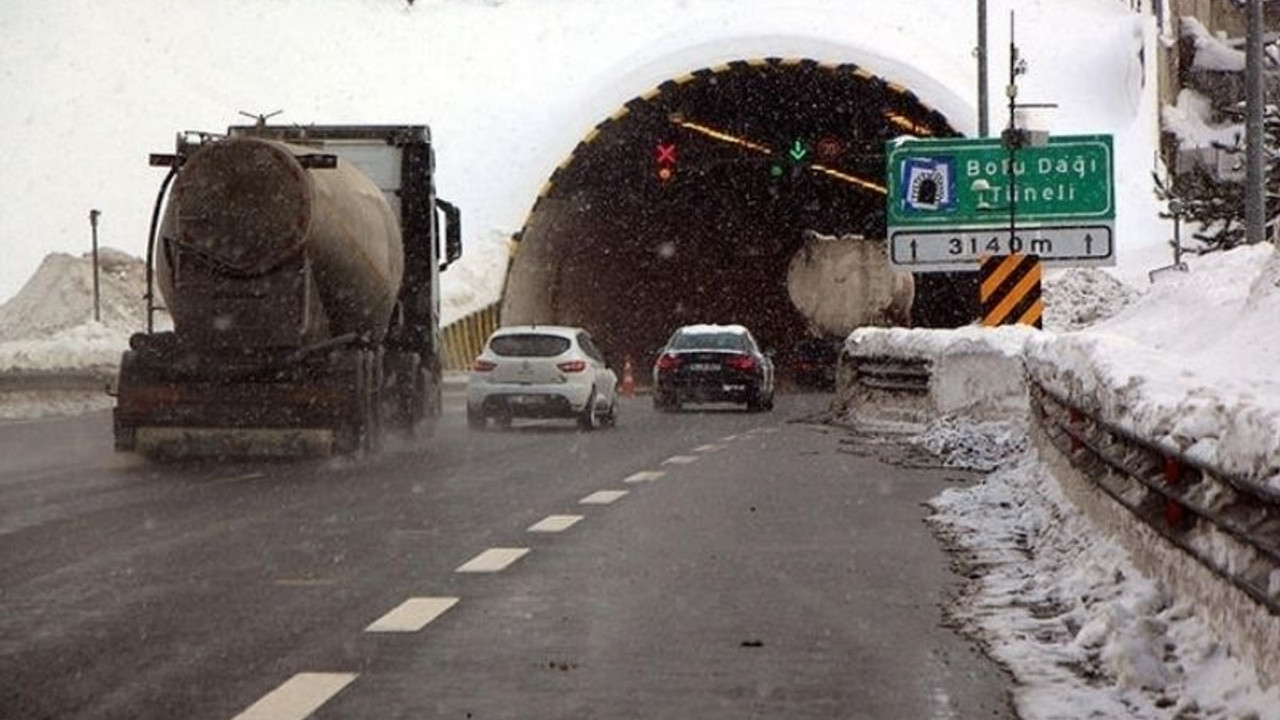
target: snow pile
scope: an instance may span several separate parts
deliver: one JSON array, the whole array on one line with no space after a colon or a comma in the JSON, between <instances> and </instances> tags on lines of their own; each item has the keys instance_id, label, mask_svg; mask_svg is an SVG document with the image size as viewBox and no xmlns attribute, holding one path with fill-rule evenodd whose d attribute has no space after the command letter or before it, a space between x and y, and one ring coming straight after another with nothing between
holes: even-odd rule
<instances>
[{"instance_id":1,"label":"snow pile","mask_svg":"<svg viewBox=\"0 0 1280 720\"><path fill-rule=\"evenodd\" d=\"M1273 718L1280 705L1280 687L1263 692L1253 671L1228 655L1206 626L1194 618L1190 604L1174 602L1134 569L1124 550L1100 534L1062 494L1035 454L1027 452L1015 466L997 472L971 488L947 490L933 502L935 527L960 552L972 578L952 616L1014 674L1018 682L1014 700L1020 716L1029 720L1063 720L1089 717L1170 720L1194 718Z\"/></svg>"},{"instance_id":2,"label":"snow pile","mask_svg":"<svg viewBox=\"0 0 1280 720\"><path fill-rule=\"evenodd\" d=\"M939 458L946 467L973 469L986 472L1000 468L1019 456L1027 449L1027 427L1022 422L975 422L967 417L948 416L934 421L919 435L909 439L912 444L922 447Z\"/></svg>"},{"instance_id":3,"label":"snow pile","mask_svg":"<svg viewBox=\"0 0 1280 720\"><path fill-rule=\"evenodd\" d=\"M1057 275L1045 278L1042 287L1045 308L1043 323L1046 330L1063 331L1079 330L1093 325L1120 312L1135 300L1140 294L1134 288L1119 281L1106 272L1095 268L1071 268Z\"/></svg>"},{"instance_id":4,"label":"snow pile","mask_svg":"<svg viewBox=\"0 0 1280 720\"><path fill-rule=\"evenodd\" d=\"M1179 139L1179 147L1185 150L1213 147L1217 145L1232 147L1244 134L1243 123L1220 123L1215 121L1215 112L1212 101L1208 98L1190 89L1182 89L1179 94L1175 104L1163 107L1162 118L1165 129L1173 133Z\"/></svg>"},{"instance_id":5,"label":"snow pile","mask_svg":"<svg viewBox=\"0 0 1280 720\"><path fill-rule=\"evenodd\" d=\"M1034 378L1090 407L1103 418L1147 438L1168 443L1213 466L1280 488L1280 381L1273 380L1275 359L1280 355L1280 338L1275 319L1280 316L1280 257L1270 244L1193 258L1191 273L1178 273L1156 285L1122 314L1080 333L1034 336L1027 344L1027 370Z\"/></svg>"},{"instance_id":6,"label":"snow pile","mask_svg":"<svg viewBox=\"0 0 1280 720\"><path fill-rule=\"evenodd\" d=\"M87 254L80 257L59 253L49 255L19 293L0 307L0 372L29 371L100 370L107 372L116 367L131 335L145 326L145 262L118 250L102 248L99 254L99 286L101 321L93 321L93 282L91 257Z\"/></svg>"},{"instance_id":7,"label":"snow pile","mask_svg":"<svg viewBox=\"0 0 1280 720\"><path fill-rule=\"evenodd\" d=\"M1183 16L1180 20L1181 35L1185 38L1190 38L1194 44L1195 49L1192 67L1197 70L1225 72L1244 72L1246 64L1246 57L1243 51L1232 47L1222 40L1214 36L1202 23L1192 16Z\"/></svg>"},{"instance_id":8,"label":"snow pile","mask_svg":"<svg viewBox=\"0 0 1280 720\"><path fill-rule=\"evenodd\" d=\"M45 257L39 268L16 296L0 306L0 342L52 337L58 333L93 321L93 275L92 256L87 253L78 257L63 253L54 253ZM99 287L102 326L126 332L136 331L145 325L145 262L122 251L102 247L99 252Z\"/></svg>"}]
</instances>

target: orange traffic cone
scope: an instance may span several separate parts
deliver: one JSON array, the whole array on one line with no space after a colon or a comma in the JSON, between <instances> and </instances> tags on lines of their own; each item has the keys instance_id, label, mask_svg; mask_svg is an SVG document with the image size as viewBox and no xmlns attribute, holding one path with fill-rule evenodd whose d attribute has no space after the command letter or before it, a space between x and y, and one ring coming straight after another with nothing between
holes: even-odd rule
<instances>
[{"instance_id":1,"label":"orange traffic cone","mask_svg":"<svg viewBox=\"0 0 1280 720\"><path fill-rule=\"evenodd\" d=\"M623 373L620 385L621 392L624 397L631 398L635 396L635 383L633 362L630 356L627 356L624 361L623 369Z\"/></svg>"}]
</instances>

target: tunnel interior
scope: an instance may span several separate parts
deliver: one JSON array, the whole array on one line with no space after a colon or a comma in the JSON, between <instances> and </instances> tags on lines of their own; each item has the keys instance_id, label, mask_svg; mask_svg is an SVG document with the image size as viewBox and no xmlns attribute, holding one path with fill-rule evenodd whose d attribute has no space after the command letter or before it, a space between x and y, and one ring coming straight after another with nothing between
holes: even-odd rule
<instances>
[{"instance_id":1,"label":"tunnel interior","mask_svg":"<svg viewBox=\"0 0 1280 720\"><path fill-rule=\"evenodd\" d=\"M773 59L698 70L634 99L585 138L548 181L518 239L502 307L502 324L561 324L586 326L616 365L628 357L645 369L676 326L693 323L740 323L751 329L763 347L782 357L814 331L790 300L786 282L788 264L810 230L829 235L859 234L869 238L885 238L885 142L903 135L947 137L957 134L946 119L907 91L855 66ZM919 326L955 326L973 319L971 277L918 275L912 321Z\"/></svg>"}]
</instances>

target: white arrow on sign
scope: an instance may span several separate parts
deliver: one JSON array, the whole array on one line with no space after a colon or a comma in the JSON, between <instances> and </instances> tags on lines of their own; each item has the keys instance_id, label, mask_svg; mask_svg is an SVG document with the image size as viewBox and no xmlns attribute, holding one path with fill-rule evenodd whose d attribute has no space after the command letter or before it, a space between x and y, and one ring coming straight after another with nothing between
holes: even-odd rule
<instances>
[{"instance_id":1,"label":"white arrow on sign","mask_svg":"<svg viewBox=\"0 0 1280 720\"><path fill-rule=\"evenodd\" d=\"M975 271L982 257L1018 253L1039 255L1045 264L1056 266L1109 266L1115 264L1112 225L1099 225L1056 227L1018 227L1012 236L1007 228L973 228L953 230L925 230L891 231L889 242L890 265L896 268L917 272Z\"/></svg>"}]
</instances>

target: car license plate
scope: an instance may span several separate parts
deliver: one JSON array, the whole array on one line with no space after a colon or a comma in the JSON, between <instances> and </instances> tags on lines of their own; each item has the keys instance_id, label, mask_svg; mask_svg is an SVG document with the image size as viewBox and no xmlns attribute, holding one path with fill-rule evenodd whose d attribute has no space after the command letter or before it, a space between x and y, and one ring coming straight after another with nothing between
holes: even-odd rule
<instances>
[{"instance_id":1,"label":"car license plate","mask_svg":"<svg viewBox=\"0 0 1280 720\"><path fill-rule=\"evenodd\" d=\"M707 372L719 370L719 365L712 363L696 363L690 365L690 370L697 372Z\"/></svg>"},{"instance_id":2,"label":"car license plate","mask_svg":"<svg viewBox=\"0 0 1280 720\"><path fill-rule=\"evenodd\" d=\"M541 396L519 395L509 398L510 402L517 405L530 405L539 404L542 400Z\"/></svg>"}]
</instances>

